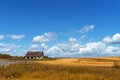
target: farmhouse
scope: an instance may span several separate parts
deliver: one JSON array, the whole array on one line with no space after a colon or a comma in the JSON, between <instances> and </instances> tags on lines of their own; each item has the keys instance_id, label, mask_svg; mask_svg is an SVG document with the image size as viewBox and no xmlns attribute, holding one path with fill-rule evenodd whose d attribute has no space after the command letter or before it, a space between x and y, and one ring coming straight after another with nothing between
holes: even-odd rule
<instances>
[{"instance_id":1,"label":"farmhouse","mask_svg":"<svg viewBox=\"0 0 120 80\"><path fill-rule=\"evenodd\" d=\"M25 58L28 59L42 59L44 57L44 53L42 51L40 52L41 51L36 52L32 52L30 51L26 53Z\"/></svg>"}]
</instances>

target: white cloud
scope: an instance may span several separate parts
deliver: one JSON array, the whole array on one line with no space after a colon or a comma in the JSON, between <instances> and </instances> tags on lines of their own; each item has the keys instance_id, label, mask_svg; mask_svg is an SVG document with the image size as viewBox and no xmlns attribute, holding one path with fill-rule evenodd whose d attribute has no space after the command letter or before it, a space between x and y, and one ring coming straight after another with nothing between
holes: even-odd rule
<instances>
[{"instance_id":1,"label":"white cloud","mask_svg":"<svg viewBox=\"0 0 120 80\"><path fill-rule=\"evenodd\" d=\"M72 37L70 37L69 40L70 43L76 43L77 41L77 39Z\"/></svg>"},{"instance_id":2,"label":"white cloud","mask_svg":"<svg viewBox=\"0 0 120 80\"><path fill-rule=\"evenodd\" d=\"M120 52L120 48L111 46L109 46L105 49L106 53L107 53L115 55L115 54L119 54Z\"/></svg>"},{"instance_id":3,"label":"white cloud","mask_svg":"<svg viewBox=\"0 0 120 80\"><path fill-rule=\"evenodd\" d=\"M54 45L47 50L47 54L54 55L54 57L57 53L58 54L62 53L61 49L56 45Z\"/></svg>"},{"instance_id":4,"label":"white cloud","mask_svg":"<svg viewBox=\"0 0 120 80\"><path fill-rule=\"evenodd\" d=\"M84 39L86 36L87 35L82 35L80 38L80 40Z\"/></svg>"},{"instance_id":5,"label":"white cloud","mask_svg":"<svg viewBox=\"0 0 120 80\"><path fill-rule=\"evenodd\" d=\"M39 47L37 44L32 44L31 46L30 44L30 49L35 49Z\"/></svg>"},{"instance_id":6,"label":"white cloud","mask_svg":"<svg viewBox=\"0 0 120 80\"><path fill-rule=\"evenodd\" d=\"M0 53L6 53L11 55L15 55L19 52L17 50L21 47L18 45L12 44L8 44L0 43Z\"/></svg>"},{"instance_id":7,"label":"white cloud","mask_svg":"<svg viewBox=\"0 0 120 80\"><path fill-rule=\"evenodd\" d=\"M54 56L61 56L59 57L63 56L61 57L68 56L72 56L70 57L74 56L78 57L82 56L86 57L84 56L105 56L109 55L113 56L114 55L118 55L120 53L120 49L119 47L109 46L105 43L101 42L103 41L95 42L91 42L84 44L80 45L80 44L76 38L72 37L71 36L68 40L68 42L64 43L57 44L52 46L47 49L46 48L46 53L51 55ZM116 38L116 36L113 37Z\"/></svg>"},{"instance_id":8,"label":"white cloud","mask_svg":"<svg viewBox=\"0 0 120 80\"><path fill-rule=\"evenodd\" d=\"M40 46L37 44L32 44L30 45L28 50L31 51L40 51Z\"/></svg>"},{"instance_id":9,"label":"white cloud","mask_svg":"<svg viewBox=\"0 0 120 80\"><path fill-rule=\"evenodd\" d=\"M104 49L106 48L106 44L105 44L101 42L90 42L92 43L88 43L82 46L79 50L80 53L83 54L89 53L91 54L95 53L93 54L97 54L101 53L99 54L104 53Z\"/></svg>"},{"instance_id":10,"label":"white cloud","mask_svg":"<svg viewBox=\"0 0 120 80\"><path fill-rule=\"evenodd\" d=\"M47 53L50 54L62 56L67 55L77 54L79 50L80 45L78 44L76 39L72 37L67 40L70 42L66 43L63 43L54 45L48 49Z\"/></svg>"},{"instance_id":11,"label":"white cloud","mask_svg":"<svg viewBox=\"0 0 120 80\"><path fill-rule=\"evenodd\" d=\"M107 43L120 44L120 33L117 33L112 36L113 37L108 36L103 39L103 42Z\"/></svg>"},{"instance_id":12,"label":"white cloud","mask_svg":"<svg viewBox=\"0 0 120 80\"><path fill-rule=\"evenodd\" d=\"M41 46L42 50L44 51L48 49L48 46L44 43L42 43Z\"/></svg>"},{"instance_id":13,"label":"white cloud","mask_svg":"<svg viewBox=\"0 0 120 80\"><path fill-rule=\"evenodd\" d=\"M5 46L4 43L0 43L0 47L4 47Z\"/></svg>"},{"instance_id":14,"label":"white cloud","mask_svg":"<svg viewBox=\"0 0 120 80\"><path fill-rule=\"evenodd\" d=\"M85 26L81 29L78 31L76 32L79 32L83 34L84 34L94 29L95 26L93 25L87 25Z\"/></svg>"},{"instance_id":15,"label":"white cloud","mask_svg":"<svg viewBox=\"0 0 120 80\"><path fill-rule=\"evenodd\" d=\"M52 33L45 33L42 35L40 35L33 38L34 43L35 42L40 42L36 44L31 44L26 51L27 52L28 50L33 51L42 51L40 50L44 51L45 55L57 57L75 57L73 56L79 57L84 56L82 57L95 56L107 56L107 55L111 56L116 55L120 55L119 52L120 54L120 48L115 45L108 45L105 43L120 43L120 34L118 33L114 34L112 37L108 36L110 37L105 37L102 41L96 42L93 41L93 42L84 43L80 44L79 40L83 39L86 36L84 35L79 38L81 39L78 39L74 37L72 37L68 38L68 41L66 42L57 43L52 45L53 44L45 43L48 42L56 40L57 37L56 34ZM13 44L8 44L0 43L0 53L7 53L12 55L23 54L25 54L25 50L21 51L23 52L21 53L19 47L21 46Z\"/></svg>"},{"instance_id":16,"label":"white cloud","mask_svg":"<svg viewBox=\"0 0 120 80\"><path fill-rule=\"evenodd\" d=\"M56 34L50 32L48 33L44 33L43 35L39 35L33 38L34 43L35 42L39 42L43 43L56 40L57 36Z\"/></svg>"},{"instance_id":17,"label":"white cloud","mask_svg":"<svg viewBox=\"0 0 120 80\"><path fill-rule=\"evenodd\" d=\"M115 55L119 55L120 51L120 48L118 47L111 46L107 46L105 43L101 42L92 42L81 45L77 43L71 44L71 42L67 42L69 43L63 43L54 45L51 47L47 49L46 53L50 55L55 56L61 57L62 55L62 57L69 56L73 57L74 56L78 57L82 56L86 57L87 56L107 56L107 55L111 56Z\"/></svg>"},{"instance_id":18,"label":"white cloud","mask_svg":"<svg viewBox=\"0 0 120 80\"><path fill-rule=\"evenodd\" d=\"M0 35L0 40L4 39L4 35Z\"/></svg>"},{"instance_id":19,"label":"white cloud","mask_svg":"<svg viewBox=\"0 0 120 80\"><path fill-rule=\"evenodd\" d=\"M28 50L31 51L42 51L46 52L48 50L48 46L44 43L40 43L42 44L31 44Z\"/></svg>"},{"instance_id":20,"label":"white cloud","mask_svg":"<svg viewBox=\"0 0 120 80\"><path fill-rule=\"evenodd\" d=\"M26 36L22 34L23 35L7 35L7 37L8 37L15 40L20 40Z\"/></svg>"}]
</instances>

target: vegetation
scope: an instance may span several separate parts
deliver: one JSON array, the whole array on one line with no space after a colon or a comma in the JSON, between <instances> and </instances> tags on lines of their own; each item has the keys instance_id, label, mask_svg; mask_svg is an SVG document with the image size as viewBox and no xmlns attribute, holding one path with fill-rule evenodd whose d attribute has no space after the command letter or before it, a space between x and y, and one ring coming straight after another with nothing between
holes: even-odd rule
<instances>
[{"instance_id":1,"label":"vegetation","mask_svg":"<svg viewBox=\"0 0 120 80\"><path fill-rule=\"evenodd\" d=\"M52 58L47 56L43 56L45 57L41 60L43 61L47 61L56 60L56 58Z\"/></svg>"},{"instance_id":2,"label":"vegetation","mask_svg":"<svg viewBox=\"0 0 120 80\"><path fill-rule=\"evenodd\" d=\"M111 67L93 67L71 66L54 65L49 65L37 63L29 62L23 62L25 63L21 63L13 64L11 65L6 68L2 67L0 69L0 80L120 80L120 70L119 68Z\"/></svg>"},{"instance_id":3,"label":"vegetation","mask_svg":"<svg viewBox=\"0 0 120 80\"><path fill-rule=\"evenodd\" d=\"M0 54L0 59L7 59L11 57L9 54Z\"/></svg>"},{"instance_id":4,"label":"vegetation","mask_svg":"<svg viewBox=\"0 0 120 80\"><path fill-rule=\"evenodd\" d=\"M21 56L12 56L8 54L1 54L0 52L0 59L4 59L11 60L24 60L25 58Z\"/></svg>"},{"instance_id":5,"label":"vegetation","mask_svg":"<svg viewBox=\"0 0 120 80\"><path fill-rule=\"evenodd\" d=\"M113 63L113 67L115 68L119 68L120 70L120 62L117 62L117 61Z\"/></svg>"},{"instance_id":6,"label":"vegetation","mask_svg":"<svg viewBox=\"0 0 120 80\"><path fill-rule=\"evenodd\" d=\"M101 58L79 58L78 61L79 62L83 60L83 61L87 60L85 61L91 61L104 62L117 62L115 61L119 62L120 60L109 59Z\"/></svg>"},{"instance_id":7,"label":"vegetation","mask_svg":"<svg viewBox=\"0 0 120 80\"><path fill-rule=\"evenodd\" d=\"M12 56L8 54L1 54L0 52L0 59L15 60L26 60L25 57L19 56ZM45 57L41 60L44 61L56 60L56 58L52 58L47 56L43 56ZM32 61L34 60L38 60L39 62L39 59L31 59ZM29 60L30 60L30 59L29 59Z\"/></svg>"}]
</instances>

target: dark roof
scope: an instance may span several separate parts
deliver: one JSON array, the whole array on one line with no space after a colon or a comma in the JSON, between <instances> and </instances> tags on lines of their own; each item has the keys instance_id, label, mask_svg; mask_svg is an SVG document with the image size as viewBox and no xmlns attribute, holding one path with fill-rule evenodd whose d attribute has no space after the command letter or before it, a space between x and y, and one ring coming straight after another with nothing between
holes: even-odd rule
<instances>
[{"instance_id":1,"label":"dark roof","mask_svg":"<svg viewBox=\"0 0 120 80\"><path fill-rule=\"evenodd\" d=\"M27 52L25 56L28 57L40 57L44 55L42 51L41 52L39 51L37 52Z\"/></svg>"}]
</instances>

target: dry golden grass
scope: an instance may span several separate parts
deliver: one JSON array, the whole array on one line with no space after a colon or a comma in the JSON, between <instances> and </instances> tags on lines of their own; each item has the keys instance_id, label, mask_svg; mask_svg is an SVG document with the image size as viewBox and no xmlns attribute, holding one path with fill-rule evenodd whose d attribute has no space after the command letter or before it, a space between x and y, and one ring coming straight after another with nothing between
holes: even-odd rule
<instances>
[{"instance_id":1,"label":"dry golden grass","mask_svg":"<svg viewBox=\"0 0 120 80\"><path fill-rule=\"evenodd\" d=\"M110 66L108 67L113 66L113 62L118 61L120 61L120 58L113 58L107 57L109 58L67 58L59 59L51 61L41 61L39 62L43 64L47 64L60 65L64 65L71 66L69 65L76 66Z\"/></svg>"},{"instance_id":2,"label":"dry golden grass","mask_svg":"<svg viewBox=\"0 0 120 80\"><path fill-rule=\"evenodd\" d=\"M55 65L42 64L36 63L17 63L19 64L14 64L9 66L6 68L1 68L0 71L0 80L120 80L119 74L120 76L120 68L107 67L93 66L95 67L85 66L71 66Z\"/></svg>"},{"instance_id":3,"label":"dry golden grass","mask_svg":"<svg viewBox=\"0 0 120 80\"><path fill-rule=\"evenodd\" d=\"M20 63L13 64L7 67L8 68L1 67L0 70L0 80L120 80L120 65L119 58L112 59L110 58L69 58L65 59L66 58L62 59L58 59L50 61L42 61L38 63L29 62L29 63L24 62ZM109 66L108 64L109 62ZM114 67L113 65L114 63Z\"/></svg>"}]
</instances>

